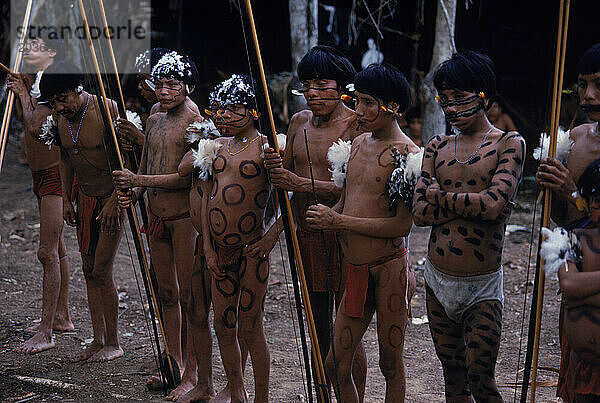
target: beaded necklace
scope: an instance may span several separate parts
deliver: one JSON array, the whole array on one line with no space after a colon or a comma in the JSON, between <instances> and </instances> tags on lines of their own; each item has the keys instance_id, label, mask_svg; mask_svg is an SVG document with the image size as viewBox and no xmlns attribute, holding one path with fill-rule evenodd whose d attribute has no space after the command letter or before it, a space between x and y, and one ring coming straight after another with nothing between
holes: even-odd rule
<instances>
[{"instance_id":1,"label":"beaded necklace","mask_svg":"<svg viewBox=\"0 0 600 403\"><path fill-rule=\"evenodd\" d=\"M70 135L72 140L74 144L74 146L72 150L75 155L79 154L79 149L77 145L78 140L83 121L89 104L90 96L88 93L87 101L80 120L76 135L75 137L73 136L72 129L70 123L71 122L67 119L68 126Z\"/></svg>"},{"instance_id":2,"label":"beaded necklace","mask_svg":"<svg viewBox=\"0 0 600 403\"><path fill-rule=\"evenodd\" d=\"M457 134L454 138L454 157L457 162L461 164L465 164L472 160L476 155L486 140L488 135L490 134L494 127L492 126L487 132L484 137L482 141L477 148L471 155L467 160L463 161L459 160L456 153L457 147L457 139L458 135Z\"/></svg>"},{"instance_id":3,"label":"beaded necklace","mask_svg":"<svg viewBox=\"0 0 600 403\"><path fill-rule=\"evenodd\" d=\"M234 156L240 153L250 146L250 144L251 144L259 138L260 138L260 135L257 135L255 138L250 141L243 147L239 150L233 153L230 151L230 147L231 141L234 139L230 139L227 144L227 153L232 156Z\"/></svg>"}]
</instances>

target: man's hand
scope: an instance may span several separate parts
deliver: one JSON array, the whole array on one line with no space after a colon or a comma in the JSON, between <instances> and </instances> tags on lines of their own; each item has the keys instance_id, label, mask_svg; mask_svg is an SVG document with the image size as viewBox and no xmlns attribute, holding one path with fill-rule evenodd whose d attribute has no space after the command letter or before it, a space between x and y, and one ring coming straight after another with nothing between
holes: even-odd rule
<instances>
[{"instance_id":1,"label":"man's hand","mask_svg":"<svg viewBox=\"0 0 600 403\"><path fill-rule=\"evenodd\" d=\"M546 158L541 161L535 176L536 182L540 187L551 189L558 199L570 201L572 198L572 193L576 191L577 187L569 171L561 162L554 158Z\"/></svg>"},{"instance_id":2,"label":"man's hand","mask_svg":"<svg viewBox=\"0 0 600 403\"><path fill-rule=\"evenodd\" d=\"M245 246L243 252L244 254L257 259L263 259L267 257L277 242L277 238L276 238L268 233L255 243Z\"/></svg>"},{"instance_id":3,"label":"man's hand","mask_svg":"<svg viewBox=\"0 0 600 403\"><path fill-rule=\"evenodd\" d=\"M121 208L126 209L133 205L137 202L137 193L130 189L117 189L117 199L118 203Z\"/></svg>"},{"instance_id":4,"label":"man's hand","mask_svg":"<svg viewBox=\"0 0 600 403\"><path fill-rule=\"evenodd\" d=\"M74 227L77 225L77 218L73 205L69 200L63 199L63 218L67 225Z\"/></svg>"},{"instance_id":5,"label":"man's hand","mask_svg":"<svg viewBox=\"0 0 600 403\"><path fill-rule=\"evenodd\" d=\"M97 221L100 221L101 227L101 231L107 233L111 236L115 235L120 229L120 224L121 210L117 201L117 197L115 192L110 198L107 202L102 209L100 213L96 218Z\"/></svg>"},{"instance_id":6,"label":"man's hand","mask_svg":"<svg viewBox=\"0 0 600 403\"><path fill-rule=\"evenodd\" d=\"M24 81L22 78L17 78L9 74L7 80L7 90L9 90L13 91L16 95L21 95L27 92Z\"/></svg>"},{"instance_id":7,"label":"man's hand","mask_svg":"<svg viewBox=\"0 0 600 403\"><path fill-rule=\"evenodd\" d=\"M135 145L142 147L144 145L145 137L144 135L133 123L126 119L118 118L117 121L117 130L124 144Z\"/></svg>"},{"instance_id":8,"label":"man's hand","mask_svg":"<svg viewBox=\"0 0 600 403\"><path fill-rule=\"evenodd\" d=\"M321 204L316 205L311 205L306 213L306 223L314 230L337 230L341 229L342 219L341 215L329 207Z\"/></svg>"},{"instance_id":9,"label":"man's hand","mask_svg":"<svg viewBox=\"0 0 600 403\"><path fill-rule=\"evenodd\" d=\"M282 168L283 166L281 155L272 148L269 147L264 150L264 164L268 171L272 169L278 168Z\"/></svg>"},{"instance_id":10,"label":"man's hand","mask_svg":"<svg viewBox=\"0 0 600 403\"><path fill-rule=\"evenodd\" d=\"M216 253L211 247L208 251L205 247L205 257L207 266L210 270L213 276L217 281L225 279L226 275L225 270L220 267L218 263L218 257Z\"/></svg>"},{"instance_id":11,"label":"man's hand","mask_svg":"<svg viewBox=\"0 0 600 403\"><path fill-rule=\"evenodd\" d=\"M119 189L125 189L134 187L139 186L138 180L139 176L135 174L127 169L122 171L116 170L112 172L114 185Z\"/></svg>"}]
</instances>

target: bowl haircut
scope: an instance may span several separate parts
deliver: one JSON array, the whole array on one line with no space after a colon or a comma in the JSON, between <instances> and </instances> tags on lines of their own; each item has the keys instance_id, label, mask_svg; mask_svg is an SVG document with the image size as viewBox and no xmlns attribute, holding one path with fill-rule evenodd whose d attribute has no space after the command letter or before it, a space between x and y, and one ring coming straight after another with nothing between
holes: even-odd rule
<instances>
[{"instance_id":1,"label":"bowl haircut","mask_svg":"<svg viewBox=\"0 0 600 403\"><path fill-rule=\"evenodd\" d=\"M578 63L577 67L577 71L578 75L587 75L596 73L600 71L600 43L596 43L584 52Z\"/></svg>"},{"instance_id":2,"label":"bowl haircut","mask_svg":"<svg viewBox=\"0 0 600 403\"><path fill-rule=\"evenodd\" d=\"M355 68L343 53L337 49L329 46L320 45L312 48L300 61L297 68L298 77L301 82L317 79L324 79L335 80L339 88L345 89L346 85L353 82L356 72Z\"/></svg>"},{"instance_id":3,"label":"bowl haircut","mask_svg":"<svg viewBox=\"0 0 600 403\"><path fill-rule=\"evenodd\" d=\"M76 91L77 87L83 84L84 80L84 76L77 66L71 62L62 60L55 62L46 69L40 81L40 90L41 94L39 100L42 101L48 101L53 97L68 93L70 91Z\"/></svg>"},{"instance_id":4,"label":"bowl haircut","mask_svg":"<svg viewBox=\"0 0 600 403\"><path fill-rule=\"evenodd\" d=\"M411 104L412 96L410 85L402 72L390 64L370 64L367 68L356 74L354 84L355 90L369 95L379 99L385 104L392 102L398 103L399 107L398 113L404 113Z\"/></svg>"}]
</instances>

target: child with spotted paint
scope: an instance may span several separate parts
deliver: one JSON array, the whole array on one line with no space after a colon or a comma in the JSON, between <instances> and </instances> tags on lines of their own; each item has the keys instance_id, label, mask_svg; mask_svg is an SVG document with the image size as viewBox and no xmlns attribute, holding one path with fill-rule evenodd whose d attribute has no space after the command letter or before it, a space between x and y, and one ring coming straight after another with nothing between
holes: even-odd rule
<instances>
[{"instance_id":1,"label":"child with spotted paint","mask_svg":"<svg viewBox=\"0 0 600 403\"><path fill-rule=\"evenodd\" d=\"M210 94L211 118L223 137L215 140L211 147L204 146L212 152L203 154L199 151L195 161L206 181L203 193L203 241L205 258L212 275L212 299L214 310L214 325L228 382L231 402L247 402L243 381L243 370L246 352L250 353L253 365L255 386L254 402L268 402L270 359L263 328L263 315L269 272L269 253L277 241L281 226L280 219L265 233L262 223L270 189L267 173L263 165L263 146L267 139L256 130L255 123L259 116L252 78L234 74L215 88Z\"/></svg>"},{"instance_id":2,"label":"child with spotted paint","mask_svg":"<svg viewBox=\"0 0 600 403\"><path fill-rule=\"evenodd\" d=\"M525 140L517 132L503 132L491 125L484 112L496 92L495 76L493 63L487 56L474 52L455 53L439 66L434 76L434 83L439 94L437 98L448 122L454 127L455 135L437 135L426 145L421 175L416 187L413 209L414 223L419 226L432 226L424 274L426 285L429 324L436 351L443 367L446 401L453 402L499 402L503 401L495 382L495 367L501 334L503 299L503 275L501 263L505 226L522 174L525 151Z\"/></svg>"},{"instance_id":3,"label":"child with spotted paint","mask_svg":"<svg viewBox=\"0 0 600 403\"><path fill-rule=\"evenodd\" d=\"M410 301L414 288L414 275L409 270L405 240L412 226L410 203L401 197L389 197L388 180L396 168L395 153L416 153L420 150L399 127L396 118L409 107L411 89L403 74L391 65L373 65L355 75L356 118L360 129L366 132L353 140L347 165L345 185L339 202L332 208L320 204L310 206L306 214L306 221L313 230L337 231L344 256L347 279L345 291L334 323L333 344L334 356L330 349L326 362L327 374L333 385L338 401L346 403L361 401L352 376L353 359L356 350L376 311L379 348L379 365L386 382L385 402L403 402L406 390L403 350Z\"/></svg>"},{"instance_id":4,"label":"child with spotted paint","mask_svg":"<svg viewBox=\"0 0 600 403\"><path fill-rule=\"evenodd\" d=\"M168 395L168 400L177 400L196 385L196 364L192 350L192 344L187 317L193 267L196 234L189 212L189 199L190 177L181 177L178 173L178 167L188 148L186 140L186 127L202 118L186 106L187 95L193 92L197 77L197 73L194 63L186 56L173 51L164 54L153 68L152 73L157 97L164 111L151 115L146 122L146 136L139 170L137 175L127 170L113 172L114 182L121 191L119 203L125 208L140 198L146 190L148 194L148 226L143 230L149 235L150 253L158 284L158 292L164 320L166 338L170 352L183 372L181 384ZM160 379L154 376L146 385L152 389L160 387ZM182 346L182 330L187 329L186 343Z\"/></svg>"}]
</instances>

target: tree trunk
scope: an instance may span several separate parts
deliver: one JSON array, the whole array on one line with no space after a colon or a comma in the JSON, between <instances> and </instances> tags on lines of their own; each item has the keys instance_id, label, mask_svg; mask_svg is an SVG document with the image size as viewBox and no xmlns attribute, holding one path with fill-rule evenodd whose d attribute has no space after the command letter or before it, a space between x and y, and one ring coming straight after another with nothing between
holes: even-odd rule
<instances>
[{"instance_id":1,"label":"tree trunk","mask_svg":"<svg viewBox=\"0 0 600 403\"><path fill-rule=\"evenodd\" d=\"M446 124L444 114L435 99L437 92L433 84L433 75L437 66L445 60L449 59L455 50L454 45L454 37L456 10L457 0L439 0L437 10L434 45L433 54L429 71L422 83L419 92L422 108L423 123L422 130L422 136L423 144L426 144L434 135L446 133ZM441 4L445 5L446 14Z\"/></svg>"},{"instance_id":2,"label":"tree trunk","mask_svg":"<svg viewBox=\"0 0 600 403\"><path fill-rule=\"evenodd\" d=\"M292 71L295 71L300 60L308 51L312 47L318 44L318 0L289 0L290 27L292 66Z\"/></svg>"}]
</instances>

